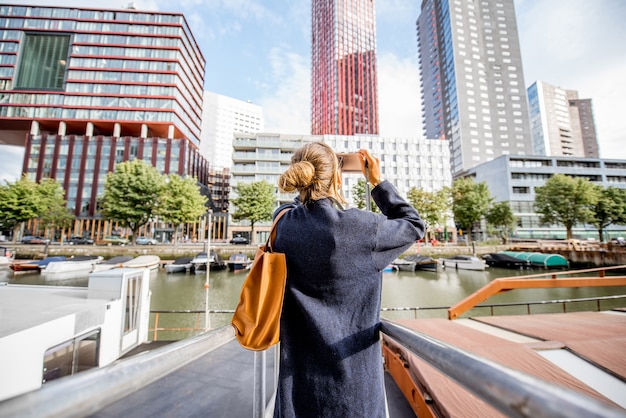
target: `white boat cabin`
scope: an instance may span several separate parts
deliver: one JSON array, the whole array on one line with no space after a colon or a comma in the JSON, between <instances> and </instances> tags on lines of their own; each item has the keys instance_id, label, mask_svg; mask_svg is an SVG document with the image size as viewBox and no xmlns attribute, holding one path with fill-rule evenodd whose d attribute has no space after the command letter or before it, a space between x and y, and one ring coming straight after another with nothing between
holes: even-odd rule
<instances>
[{"instance_id":1,"label":"white boat cabin","mask_svg":"<svg viewBox=\"0 0 626 418\"><path fill-rule=\"evenodd\" d=\"M87 287L43 286L0 284L0 367L3 377L0 381L0 401L37 389L49 381L86 370L107 365L147 340L150 310L149 269L119 268L90 274Z\"/></svg>"}]
</instances>

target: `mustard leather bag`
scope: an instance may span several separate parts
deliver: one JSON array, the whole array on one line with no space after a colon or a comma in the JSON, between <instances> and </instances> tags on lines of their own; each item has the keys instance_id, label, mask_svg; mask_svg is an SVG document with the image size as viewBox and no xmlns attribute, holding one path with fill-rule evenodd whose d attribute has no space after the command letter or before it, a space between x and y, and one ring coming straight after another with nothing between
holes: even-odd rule
<instances>
[{"instance_id":1,"label":"mustard leather bag","mask_svg":"<svg viewBox=\"0 0 626 418\"><path fill-rule=\"evenodd\" d=\"M289 209L285 209L276 216L266 244L258 248L253 263L241 289L240 300L231 322L235 329L237 339L244 348L257 351L265 350L279 342L280 332L280 322L287 274L286 259L285 254L273 252L272 245L276 235L276 226L279 220Z\"/></svg>"}]
</instances>

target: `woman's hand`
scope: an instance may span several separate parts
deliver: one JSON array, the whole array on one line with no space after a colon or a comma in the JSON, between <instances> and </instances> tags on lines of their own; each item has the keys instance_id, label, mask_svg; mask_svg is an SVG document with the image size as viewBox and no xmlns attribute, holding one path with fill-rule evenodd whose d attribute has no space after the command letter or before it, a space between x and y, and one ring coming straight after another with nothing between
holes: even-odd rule
<instances>
[{"instance_id":1,"label":"woman's hand","mask_svg":"<svg viewBox=\"0 0 626 418\"><path fill-rule=\"evenodd\" d=\"M366 176L365 163L366 161L368 168L369 174L369 178L366 180L375 188L382 180L381 175L380 162L380 158L372 156L369 150L364 149L360 149L358 152L360 156L361 168L364 176Z\"/></svg>"}]
</instances>

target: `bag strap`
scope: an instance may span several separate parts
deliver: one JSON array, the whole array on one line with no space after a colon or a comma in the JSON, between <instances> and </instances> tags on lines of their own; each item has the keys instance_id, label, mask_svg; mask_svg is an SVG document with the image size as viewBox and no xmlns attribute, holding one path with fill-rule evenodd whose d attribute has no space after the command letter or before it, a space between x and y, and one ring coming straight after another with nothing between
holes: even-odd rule
<instances>
[{"instance_id":1,"label":"bag strap","mask_svg":"<svg viewBox=\"0 0 626 418\"><path fill-rule=\"evenodd\" d=\"M291 209L292 208L286 208L279 212L278 214L274 220L273 223L268 239L266 243L266 249L270 252L272 252L272 246L276 236L276 227L278 222L283 215Z\"/></svg>"}]
</instances>

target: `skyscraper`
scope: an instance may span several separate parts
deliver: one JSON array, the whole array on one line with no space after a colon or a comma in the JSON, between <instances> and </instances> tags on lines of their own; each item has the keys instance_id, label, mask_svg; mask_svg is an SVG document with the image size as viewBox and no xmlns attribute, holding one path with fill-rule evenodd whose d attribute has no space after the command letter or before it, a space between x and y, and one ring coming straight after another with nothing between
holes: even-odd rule
<instances>
[{"instance_id":1,"label":"skyscraper","mask_svg":"<svg viewBox=\"0 0 626 418\"><path fill-rule=\"evenodd\" d=\"M313 135L332 134L344 135L365 134L378 134L378 111L377 90L375 0L312 0L312 118L311 129Z\"/></svg>"},{"instance_id":2,"label":"skyscraper","mask_svg":"<svg viewBox=\"0 0 626 418\"><path fill-rule=\"evenodd\" d=\"M422 85L423 120L424 134L429 139L449 139L452 171L454 176L467 169L505 154L520 155L532 153L532 143L530 131L527 101L513 0L483 0L479 2L464 0L423 0L417 24L418 46Z\"/></svg>"},{"instance_id":3,"label":"skyscraper","mask_svg":"<svg viewBox=\"0 0 626 418\"><path fill-rule=\"evenodd\" d=\"M531 128L533 143L534 153L538 155L555 156L598 157L598 147L595 128L591 106L591 99L579 99L577 91L564 89L538 80L528 88Z\"/></svg>"}]
</instances>

